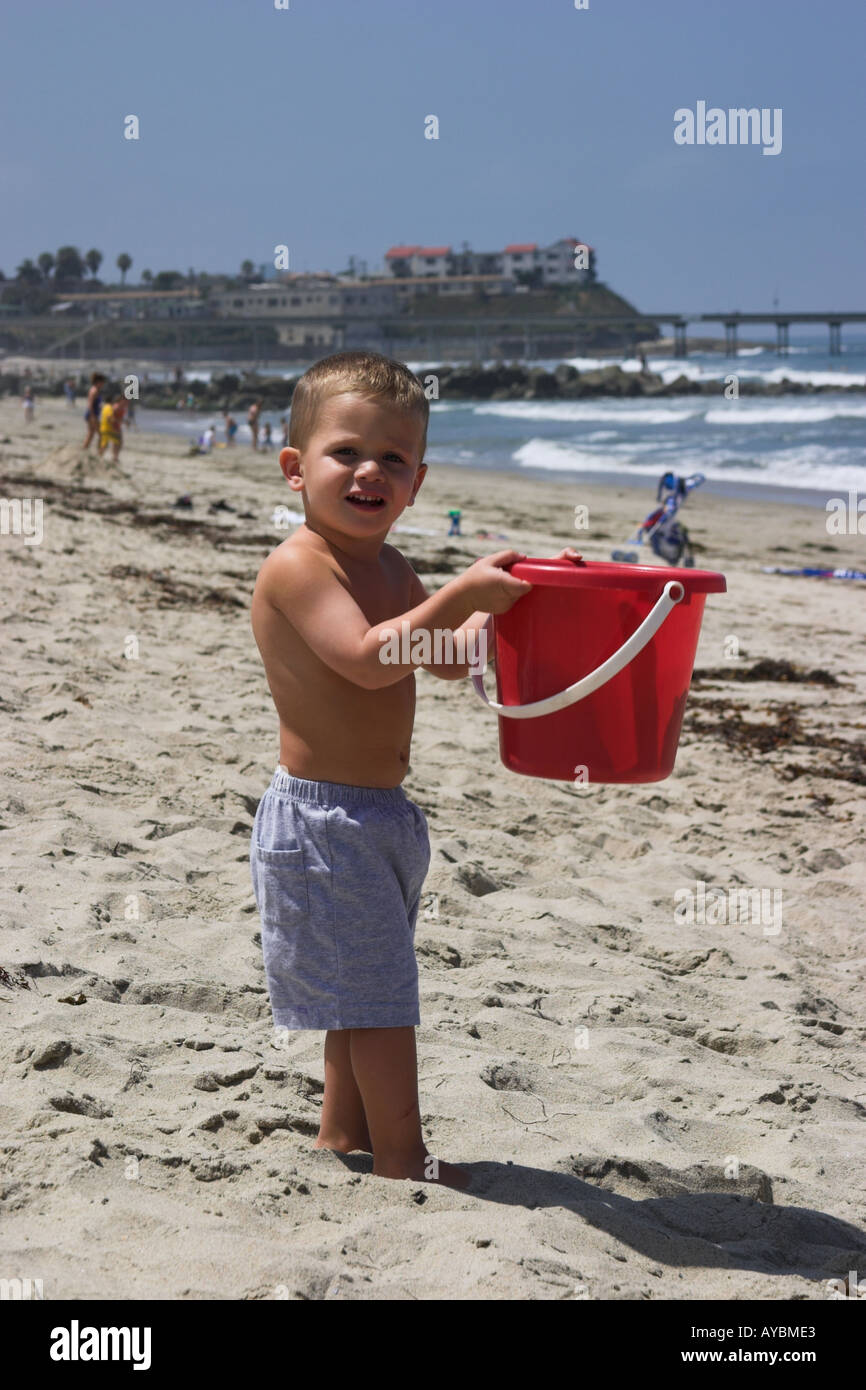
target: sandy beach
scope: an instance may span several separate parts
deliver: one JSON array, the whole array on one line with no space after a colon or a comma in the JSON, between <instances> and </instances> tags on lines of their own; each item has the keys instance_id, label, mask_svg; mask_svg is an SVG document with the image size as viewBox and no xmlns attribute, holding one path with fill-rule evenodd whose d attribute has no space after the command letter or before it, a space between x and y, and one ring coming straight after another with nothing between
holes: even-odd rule
<instances>
[{"instance_id":1,"label":"sandy beach","mask_svg":"<svg viewBox=\"0 0 866 1390\"><path fill-rule=\"evenodd\" d=\"M725 572L729 592L709 597L675 774L657 785L582 787L515 776L499 763L496 723L469 686L420 675L408 792L426 811L434 853L417 933L422 1023L418 1035L422 1119L429 1148L473 1172L469 1193L372 1177L370 1157L312 1151L323 1084L321 1033L273 1033L247 858L252 817L277 761L276 719L249 626L249 600L260 562L286 535L271 520L277 505L297 506L270 455L239 448L191 458L183 441L130 429L118 467L81 453L82 411L42 397L28 431L18 399L0 399L0 497L44 499L43 541L0 535L4 773L0 794L3 1275L42 1280L45 1299L827 1300L830 1280L865 1271L863 924L866 919L863 584L762 574L761 564L864 567L864 537L829 535L820 508L695 495L684 514L703 566ZM653 492L435 466L426 481L395 542L433 589L479 556L511 545L538 556L575 544L588 559L607 559L651 506ZM700 890L762 889L780 909L771 921L683 921L675 903ZM448 507L462 507L464 536L446 537ZM589 530L573 530L575 504L589 507Z\"/></svg>"}]
</instances>

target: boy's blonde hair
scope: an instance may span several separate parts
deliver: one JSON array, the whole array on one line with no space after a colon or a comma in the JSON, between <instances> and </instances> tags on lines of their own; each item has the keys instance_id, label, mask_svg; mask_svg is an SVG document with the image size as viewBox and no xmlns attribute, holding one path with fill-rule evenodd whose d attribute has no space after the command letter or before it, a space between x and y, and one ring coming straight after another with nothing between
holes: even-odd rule
<instances>
[{"instance_id":1,"label":"boy's blonde hair","mask_svg":"<svg viewBox=\"0 0 866 1390\"><path fill-rule=\"evenodd\" d=\"M324 401L335 395L352 393L367 399L377 399L416 414L422 426L420 460L424 456L429 415L429 402L418 379L404 364L377 353L366 351L345 351L323 358L304 373L295 386L291 401L289 445L294 448L303 449L313 432L318 414Z\"/></svg>"}]
</instances>

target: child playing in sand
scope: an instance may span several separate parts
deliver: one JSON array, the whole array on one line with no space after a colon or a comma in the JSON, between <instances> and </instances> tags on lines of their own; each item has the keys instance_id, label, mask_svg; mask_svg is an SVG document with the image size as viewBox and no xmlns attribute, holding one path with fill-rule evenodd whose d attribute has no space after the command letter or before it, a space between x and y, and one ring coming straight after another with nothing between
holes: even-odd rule
<instances>
[{"instance_id":1,"label":"child playing in sand","mask_svg":"<svg viewBox=\"0 0 866 1390\"><path fill-rule=\"evenodd\" d=\"M466 676L468 665L423 662L415 633L451 630L478 634L489 613L505 613L531 586L507 573L518 552L510 550L483 558L430 597L407 560L384 538L423 484L428 405L422 386L407 368L376 353L344 352L320 361L300 378L292 400L290 443L278 456L288 484L303 500L306 521L268 556L259 574L252 602L252 625L280 722L280 764L256 811L251 848L252 880L262 923L263 952L274 1023L281 1028L325 1030L325 1086L317 1148L372 1152L374 1174L466 1187L469 1173L428 1153L421 1131L414 1029L420 1022L414 935L421 891L431 857L426 818L400 787L407 771L414 714L416 665L451 681ZM407 623L404 652L417 658L402 664L385 663L383 641Z\"/></svg>"},{"instance_id":2,"label":"child playing in sand","mask_svg":"<svg viewBox=\"0 0 866 1390\"><path fill-rule=\"evenodd\" d=\"M112 449L112 460L117 463L122 443L122 425L125 414L125 403L119 393L112 393L108 400L102 405L99 427L99 439L98 452L101 457L110 443Z\"/></svg>"}]
</instances>

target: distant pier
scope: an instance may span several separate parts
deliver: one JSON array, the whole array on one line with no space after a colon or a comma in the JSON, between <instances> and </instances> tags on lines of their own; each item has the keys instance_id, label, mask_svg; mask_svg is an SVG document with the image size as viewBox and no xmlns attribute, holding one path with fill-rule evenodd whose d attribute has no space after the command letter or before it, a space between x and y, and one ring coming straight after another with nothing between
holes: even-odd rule
<instances>
[{"instance_id":1,"label":"distant pier","mask_svg":"<svg viewBox=\"0 0 866 1390\"><path fill-rule=\"evenodd\" d=\"M791 324L825 324L829 331L829 355L834 356L841 355L841 329L843 324L866 323L866 312L842 312L832 311L810 312L785 312L775 309L766 313L735 312L680 314L647 314L642 317L661 326L669 323L674 329L675 355L685 357L687 353L687 328L690 323L724 323L727 355L735 356L738 349L738 328L744 325L775 324L777 336L777 353L783 356L789 352L789 329Z\"/></svg>"}]
</instances>

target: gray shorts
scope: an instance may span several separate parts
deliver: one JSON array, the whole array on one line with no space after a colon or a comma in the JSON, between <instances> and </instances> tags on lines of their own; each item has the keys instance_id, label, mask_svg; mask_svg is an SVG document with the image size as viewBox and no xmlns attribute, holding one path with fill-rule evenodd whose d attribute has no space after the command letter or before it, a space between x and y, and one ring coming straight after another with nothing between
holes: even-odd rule
<instances>
[{"instance_id":1,"label":"gray shorts","mask_svg":"<svg viewBox=\"0 0 866 1390\"><path fill-rule=\"evenodd\" d=\"M430 863L430 845L425 814L399 787L384 789L303 780L278 769L255 814L250 855L253 888L262 923L262 947L274 1025L294 1029L335 1029L416 1026L420 1023L417 963L414 950L414 936L422 886Z\"/></svg>"}]
</instances>

